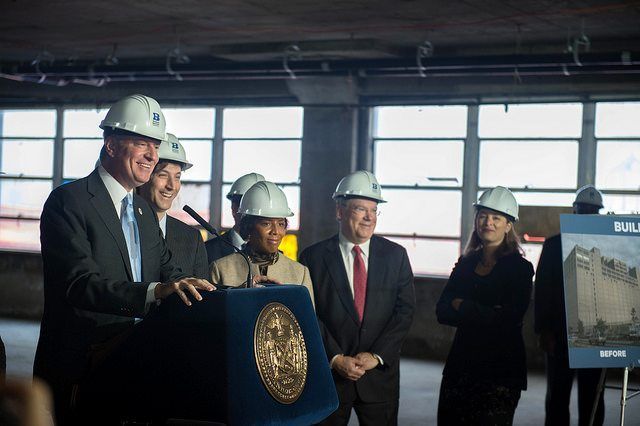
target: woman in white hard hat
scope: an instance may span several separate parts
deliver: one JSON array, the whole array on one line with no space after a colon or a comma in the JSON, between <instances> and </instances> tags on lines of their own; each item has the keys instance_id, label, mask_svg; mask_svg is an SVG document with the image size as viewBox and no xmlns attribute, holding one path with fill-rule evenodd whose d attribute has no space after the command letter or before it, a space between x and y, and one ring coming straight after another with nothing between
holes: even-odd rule
<instances>
[{"instance_id":1,"label":"woman in white hard hat","mask_svg":"<svg viewBox=\"0 0 640 426\"><path fill-rule=\"evenodd\" d=\"M438 425L479 424L510 425L522 391L527 384L525 349L522 333L522 321L529 304L532 286L533 267L524 257L513 225L518 219L518 205L512 193L504 187L497 187L484 192L476 204L474 229L464 253L455 266L437 304L436 313L440 323L457 327L456 334L444 368L438 407Z\"/></svg>"},{"instance_id":2,"label":"woman in white hard hat","mask_svg":"<svg viewBox=\"0 0 640 426\"><path fill-rule=\"evenodd\" d=\"M240 177L233 183L226 197L230 201L232 215L234 222L234 226L219 237L213 238L206 242L205 246L209 263L216 260L234 253L234 248L240 249L245 243L239 233L240 220L242 216L239 212L239 206L242 197L247 190L256 183L265 180L264 176L258 173L252 172Z\"/></svg>"},{"instance_id":3,"label":"woman in white hard hat","mask_svg":"<svg viewBox=\"0 0 640 426\"><path fill-rule=\"evenodd\" d=\"M255 284L261 282L269 282L304 285L308 289L313 303L313 287L307 267L284 256L278 249L288 226L287 217L294 216L288 205L284 192L273 183L266 181L256 183L246 191L241 200L238 212L242 214L239 226L239 233L246 242L243 252L249 257ZM245 285L247 277L247 265L241 254L235 253L210 263L211 283L235 287Z\"/></svg>"}]
</instances>

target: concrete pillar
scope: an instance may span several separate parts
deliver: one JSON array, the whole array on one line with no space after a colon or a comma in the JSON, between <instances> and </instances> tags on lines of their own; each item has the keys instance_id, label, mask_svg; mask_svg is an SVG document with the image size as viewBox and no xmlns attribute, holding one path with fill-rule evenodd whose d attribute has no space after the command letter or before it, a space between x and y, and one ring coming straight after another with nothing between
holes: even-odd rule
<instances>
[{"instance_id":1,"label":"concrete pillar","mask_svg":"<svg viewBox=\"0 0 640 426\"><path fill-rule=\"evenodd\" d=\"M474 228L474 223L475 211L471 207L477 200L479 172L479 163L480 143L478 135L478 125L479 107L475 105L468 106L467 131L467 137L465 141L462 198L461 248L462 252Z\"/></svg>"},{"instance_id":2,"label":"concrete pillar","mask_svg":"<svg viewBox=\"0 0 640 426\"><path fill-rule=\"evenodd\" d=\"M301 153L301 170L300 174L301 184L299 246L301 250L316 242L329 237L337 232L337 223L335 219L335 202L330 198L339 180L347 174L355 170L357 153L358 108L350 106L312 106L305 108L303 137Z\"/></svg>"},{"instance_id":3,"label":"concrete pillar","mask_svg":"<svg viewBox=\"0 0 640 426\"><path fill-rule=\"evenodd\" d=\"M595 136L595 117L596 109L595 102L585 102L583 105L583 119L582 136L579 142L578 169L578 188L588 184L595 184L595 178L597 143Z\"/></svg>"}]
</instances>

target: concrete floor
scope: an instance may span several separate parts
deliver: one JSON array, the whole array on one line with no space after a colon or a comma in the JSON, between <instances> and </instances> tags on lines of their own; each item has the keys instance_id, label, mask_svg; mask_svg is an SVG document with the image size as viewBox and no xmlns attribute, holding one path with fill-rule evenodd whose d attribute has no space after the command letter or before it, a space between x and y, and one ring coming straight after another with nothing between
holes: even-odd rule
<instances>
[{"instance_id":1,"label":"concrete floor","mask_svg":"<svg viewBox=\"0 0 640 426\"><path fill-rule=\"evenodd\" d=\"M399 421L400 426L435 425L440 378L443 365L439 362L410 359L403 359L401 366L401 395ZM39 328L39 324L35 322L0 318L0 335L5 343L7 354L7 373L9 377L30 378ZM543 375L539 372L529 372L529 390L523 393L515 417L514 424L536 426L544 424L544 403L546 383ZM615 389L607 389L605 394L606 406L605 425L619 425L620 391ZM625 418L625 425L640 425L640 396L628 401ZM572 397L572 412L578 411L575 393ZM609 380L607 385L620 386L619 380ZM349 425L358 425L354 415ZM577 425L577 419L572 419L572 425Z\"/></svg>"}]
</instances>

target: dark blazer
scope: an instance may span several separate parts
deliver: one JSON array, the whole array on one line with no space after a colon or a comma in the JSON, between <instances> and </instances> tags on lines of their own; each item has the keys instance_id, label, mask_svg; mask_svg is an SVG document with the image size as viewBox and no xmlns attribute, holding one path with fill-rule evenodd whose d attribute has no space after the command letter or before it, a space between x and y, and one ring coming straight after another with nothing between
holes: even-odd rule
<instances>
[{"instance_id":1,"label":"dark blazer","mask_svg":"<svg viewBox=\"0 0 640 426\"><path fill-rule=\"evenodd\" d=\"M134 318L144 316L147 287L152 282L164 282L186 276L170 262L171 256L161 235L157 217L146 201L134 194L133 203L140 234L143 282L134 284L124 235L114 205L96 169L89 176L53 189L44 206L40 225L44 280L44 310L34 364L34 374L52 383L75 383L87 373L90 357L100 344L133 326Z\"/></svg>"},{"instance_id":2,"label":"dark blazer","mask_svg":"<svg viewBox=\"0 0 640 426\"><path fill-rule=\"evenodd\" d=\"M480 259L478 254L461 257L455 266L436 306L436 314L440 323L457 327L456 334L443 371L443 376L472 378L526 390L527 379L525 346L522 334L523 318L529 305L532 286L533 266L517 252L500 258L487 276L478 276L474 271ZM451 302L457 298L464 299L458 310L453 309Z\"/></svg>"},{"instance_id":3,"label":"dark blazer","mask_svg":"<svg viewBox=\"0 0 640 426\"><path fill-rule=\"evenodd\" d=\"M205 246L207 254L208 263L210 264L214 261L227 256L235 252L231 245L230 231L224 233L219 237L213 238L205 242Z\"/></svg>"},{"instance_id":4,"label":"dark blazer","mask_svg":"<svg viewBox=\"0 0 640 426\"><path fill-rule=\"evenodd\" d=\"M338 235L318 243L304 250L300 256L300 262L309 268L314 289L317 315L328 359L340 354L354 356L360 352L371 352L380 356L385 364L367 372L355 384L359 397L366 402L389 401L397 400L399 393L399 360L401 347L412 321L415 302L412 271L406 251L403 247L384 238L373 235L370 244L366 302L362 325L358 318L339 246ZM338 395L344 395L353 382L333 372Z\"/></svg>"},{"instance_id":5,"label":"dark blazer","mask_svg":"<svg viewBox=\"0 0 640 426\"><path fill-rule=\"evenodd\" d=\"M555 338L555 349L556 355L568 356L564 292L561 238L559 234L545 240L536 272L536 284L534 288L534 326L536 333L551 332Z\"/></svg>"},{"instance_id":6,"label":"dark blazer","mask_svg":"<svg viewBox=\"0 0 640 426\"><path fill-rule=\"evenodd\" d=\"M204 244L200 232L196 229L184 223L179 220L167 215L166 228L166 243L172 255L173 263L179 267L187 276L209 280L209 269Z\"/></svg>"}]
</instances>

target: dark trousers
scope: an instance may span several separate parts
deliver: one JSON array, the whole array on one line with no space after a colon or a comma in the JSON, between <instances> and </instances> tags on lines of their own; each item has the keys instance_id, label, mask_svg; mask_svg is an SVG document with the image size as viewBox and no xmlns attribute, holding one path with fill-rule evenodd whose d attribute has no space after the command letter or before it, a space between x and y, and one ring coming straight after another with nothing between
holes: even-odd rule
<instances>
[{"instance_id":1,"label":"dark trousers","mask_svg":"<svg viewBox=\"0 0 640 426\"><path fill-rule=\"evenodd\" d=\"M357 393L355 383L350 383L343 391L339 391L339 408L319 424L322 426L346 426L350 418L352 408L355 410L358 420L360 426L396 426L397 424L399 401L398 397L382 402L365 402L360 399Z\"/></svg>"},{"instance_id":2,"label":"dark trousers","mask_svg":"<svg viewBox=\"0 0 640 426\"><path fill-rule=\"evenodd\" d=\"M440 391L438 407L437 422L439 426L508 426L512 425L516 408L521 395L521 389L490 382L485 380L478 380L466 377L453 378L443 377Z\"/></svg>"},{"instance_id":3,"label":"dark trousers","mask_svg":"<svg viewBox=\"0 0 640 426\"><path fill-rule=\"evenodd\" d=\"M547 391L545 405L546 411L545 426L570 425L570 414L569 410L570 398L574 378L577 374L578 388L578 422L580 426L588 426L596 395L602 369L569 369L568 357L547 355L546 359ZM600 396L593 424L597 426L602 425L604 420L604 389Z\"/></svg>"}]
</instances>

